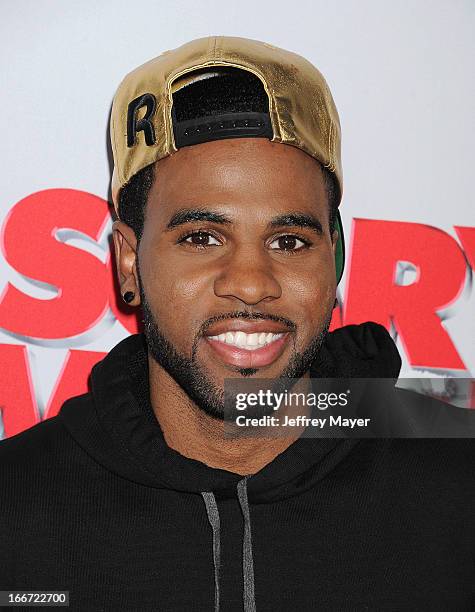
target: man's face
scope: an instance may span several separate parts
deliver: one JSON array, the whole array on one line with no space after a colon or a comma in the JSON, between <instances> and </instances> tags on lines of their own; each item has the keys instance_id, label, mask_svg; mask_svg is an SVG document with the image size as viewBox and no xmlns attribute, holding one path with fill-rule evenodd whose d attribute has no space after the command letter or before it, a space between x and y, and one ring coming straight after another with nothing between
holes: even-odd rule
<instances>
[{"instance_id":1,"label":"man's face","mask_svg":"<svg viewBox=\"0 0 475 612\"><path fill-rule=\"evenodd\" d=\"M297 378L306 374L327 333L336 292L334 253L337 233L330 237L328 203L321 169L316 161L297 148L271 142L265 139L249 138L217 141L184 148L156 164L155 179L149 195L143 235L139 245L136 262L147 340L152 356L203 410L214 417L223 418L223 391L225 379L246 376L265 378Z\"/></svg>"}]
</instances>

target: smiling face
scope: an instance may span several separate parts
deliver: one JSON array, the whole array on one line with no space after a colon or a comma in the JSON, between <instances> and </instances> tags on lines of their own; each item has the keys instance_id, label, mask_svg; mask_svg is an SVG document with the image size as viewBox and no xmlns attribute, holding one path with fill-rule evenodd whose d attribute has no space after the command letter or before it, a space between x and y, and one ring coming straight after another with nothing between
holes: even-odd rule
<instances>
[{"instance_id":1,"label":"smiling face","mask_svg":"<svg viewBox=\"0 0 475 612\"><path fill-rule=\"evenodd\" d=\"M156 361L200 407L213 417L223 418L223 379L245 376L266 378L299 377L306 374L327 333L336 293L334 254L337 232L330 236L328 203L320 164L299 149L260 138L239 138L210 142L185 148L156 163L155 179L148 198L143 234L135 257L134 233L126 225L116 222L114 234L123 287L128 274L140 288L146 335L150 351Z\"/></svg>"}]
</instances>

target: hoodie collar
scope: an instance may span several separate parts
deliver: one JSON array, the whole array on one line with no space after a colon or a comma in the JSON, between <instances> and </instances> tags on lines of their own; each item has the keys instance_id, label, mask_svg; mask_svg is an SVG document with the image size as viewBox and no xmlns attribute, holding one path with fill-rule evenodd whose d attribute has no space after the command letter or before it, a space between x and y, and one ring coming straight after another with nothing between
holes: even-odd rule
<instances>
[{"instance_id":1,"label":"hoodie collar","mask_svg":"<svg viewBox=\"0 0 475 612\"><path fill-rule=\"evenodd\" d=\"M60 415L69 431L90 455L110 470L128 479L148 486L198 494L204 491L213 491L217 499L235 497L237 484L243 476L225 470L211 468L199 461L187 458L169 447L166 442L149 400L147 344L142 333L128 337L115 346L104 359L93 368L91 376L91 396L79 406L73 401L67 402L61 410ZM358 441L338 438L300 438L257 473L247 479L249 501L253 503L266 503L296 495L310 488L345 458ZM345 326L327 335L327 339L311 369L311 377L390 377L396 380L401 366L401 361L395 345L385 328L375 323Z\"/></svg>"}]
</instances>

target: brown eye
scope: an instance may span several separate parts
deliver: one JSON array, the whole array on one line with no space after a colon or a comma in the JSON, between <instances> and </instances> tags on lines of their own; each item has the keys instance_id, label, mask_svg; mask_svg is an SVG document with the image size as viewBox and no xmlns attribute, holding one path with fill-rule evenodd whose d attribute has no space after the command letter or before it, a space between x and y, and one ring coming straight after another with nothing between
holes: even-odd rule
<instances>
[{"instance_id":1,"label":"brown eye","mask_svg":"<svg viewBox=\"0 0 475 612\"><path fill-rule=\"evenodd\" d=\"M300 250L302 247L307 245L304 241L293 235L285 235L279 237L274 240L271 245L277 242L278 246L273 248L273 250L277 250L290 251Z\"/></svg>"},{"instance_id":2,"label":"brown eye","mask_svg":"<svg viewBox=\"0 0 475 612\"><path fill-rule=\"evenodd\" d=\"M184 237L182 241L195 246L204 246L219 245L220 243L210 234L206 232L194 232L188 235L189 236ZM210 240L215 241L210 243Z\"/></svg>"}]
</instances>

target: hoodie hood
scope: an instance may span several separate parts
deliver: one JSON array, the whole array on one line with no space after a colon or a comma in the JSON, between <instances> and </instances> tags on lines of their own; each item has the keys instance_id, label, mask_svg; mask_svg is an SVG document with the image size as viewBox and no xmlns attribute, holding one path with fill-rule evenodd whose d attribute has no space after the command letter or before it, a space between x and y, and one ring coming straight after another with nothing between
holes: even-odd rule
<instances>
[{"instance_id":1,"label":"hoodie hood","mask_svg":"<svg viewBox=\"0 0 475 612\"><path fill-rule=\"evenodd\" d=\"M211 468L199 461L187 458L168 447L149 400L147 345L143 334L128 337L115 346L102 361L95 365L91 374L91 394L70 399L63 406L59 414L70 433L88 454L107 469L134 482L148 486L198 494L211 490L218 499L236 496L236 486L243 476L224 470ZM247 492L250 503L266 503L296 495L312 486L342 461L359 440L353 439L329 438L299 438L269 464L255 474L247 478ZM330 332L310 372L312 377L384 377L397 379L401 365L401 359L394 343L385 328L375 323L370 322L359 325L350 325Z\"/></svg>"}]
</instances>

